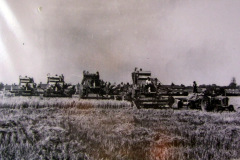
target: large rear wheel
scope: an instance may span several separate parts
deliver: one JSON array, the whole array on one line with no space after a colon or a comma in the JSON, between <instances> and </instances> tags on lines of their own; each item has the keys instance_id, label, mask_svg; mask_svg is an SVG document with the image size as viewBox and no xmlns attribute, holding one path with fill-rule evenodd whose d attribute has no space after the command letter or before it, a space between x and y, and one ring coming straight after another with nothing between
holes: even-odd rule
<instances>
[{"instance_id":1,"label":"large rear wheel","mask_svg":"<svg viewBox=\"0 0 240 160\"><path fill-rule=\"evenodd\" d=\"M204 97L201 101L201 107L202 111L208 111L210 108L209 109L210 105L210 99L208 97Z\"/></svg>"},{"instance_id":2,"label":"large rear wheel","mask_svg":"<svg viewBox=\"0 0 240 160\"><path fill-rule=\"evenodd\" d=\"M196 109L196 106L194 101L192 101L188 103L188 108L192 109Z\"/></svg>"},{"instance_id":3,"label":"large rear wheel","mask_svg":"<svg viewBox=\"0 0 240 160\"><path fill-rule=\"evenodd\" d=\"M141 109L143 107L139 104L141 103L139 103L135 100L132 100L132 107L136 107L137 109Z\"/></svg>"},{"instance_id":4,"label":"large rear wheel","mask_svg":"<svg viewBox=\"0 0 240 160\"><path fill-rule=\"evenodd\" d=\"M178 109L179 109L183 108L183 104L182 100L179 100L178 103Z\"/></svg>"},{"instance_id":5,"label":"large rear wheel","mask_svg":"<svg viewBox=\"0 0 240 160\"><path fill-rule=\"evenodd\" d=\"M235 110L233 105L229 105L228 108L229 111L231 112L235 111Z\"/></svg>"},{"instance_id":6,"label":"large rear wheel","mask_svg":"<svg viewBox=\"0 0 240 160\"><path fill-rule=\"evenodd\" d=\"M174 97L170 96L168 98L168 104L171 109L175 101Z\"/></svg>"}]
</instances>

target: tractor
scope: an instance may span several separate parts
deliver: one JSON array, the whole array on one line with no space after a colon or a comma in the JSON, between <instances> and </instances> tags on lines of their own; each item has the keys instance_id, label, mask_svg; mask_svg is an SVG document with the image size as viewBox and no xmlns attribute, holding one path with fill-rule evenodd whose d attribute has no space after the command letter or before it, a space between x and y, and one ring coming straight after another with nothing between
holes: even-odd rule
<instances>
[{"instance_id":1,"label":"tractor","mask_svg":"<svg viewBox=\"0 0 240 160\"><path fill-rule=\"evenodd\" d=\"M44 88L43 96L46 97L72 97L76 90L75 91L75 86L74 86L70 84L65 83L63 75L58 75L52 76L51 77L49 73L47 76L47 85L45 89Z\"/></svg>"},{"instance_id":2,"label":"tractor","mask_svg":"<svg viewBox=\"0 0 240 160\"><path fill-rule=\"evenodd\" d=\"M227 96L219 95L211 95L204 93L193 93L189 95L187 99L188 104L187 104L190 109L200 109L204 111L221 111L225 110L230 111L235 111L234 107L233 105L229 105L229 99Z\"/></svg>"},{"instance_id":3,"label":"tractor","mask_svg":"<svg viewBox=\"0 0 240 160\"><path fill-rule=\"evenodd\" d=\"M135 70L132 74L133 87L132 88L132 103L138 108L171 108L174 102L175 101L173 97L169 96L162 96L157 89L156 78L151 78L151 72L149 71L142 71L142 69L138 70L136 67Z\"/></svg>"}]
</instances>

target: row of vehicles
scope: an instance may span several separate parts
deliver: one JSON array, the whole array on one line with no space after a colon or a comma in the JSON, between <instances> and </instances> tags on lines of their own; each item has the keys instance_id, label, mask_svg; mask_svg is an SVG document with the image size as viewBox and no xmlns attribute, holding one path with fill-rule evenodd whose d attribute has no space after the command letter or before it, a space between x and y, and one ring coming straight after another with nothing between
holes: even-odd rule
<instances>
[{"instance_id":1,"label":"row of vehicles","mask_svg":"<svg viewBox=\"0 0 240 160\"><path fill-rule=\"evenodd\" d=\"M38 85L35 83L33 78L25 76L25 77L20 76L19 79L19 85L12 86L12 87L10 90L10 92L16 96L37 96L41 95L45 97L72 97L76 90L75 91L75 86L70 84L65 83L63 75L58 75L52 76L48 74L47 77L47 84L41 84L41 83ZM14 86L14 90L13 88Z\"/></svg>"},{"instance_id":2,"label":"row of vehicles","mask_svg":"<svg viewBox=\"0 0 240 160\"><path fill-rule=\"evenodd\" d=\"M17 90L10 91L16 95L25 96L37 96L41 95L45 97L71 97L77 93L79 94L79 98L84 99L107 99L124 100L131 101L133 105L139 108L181 108L186 107L192 109L200 109L208 111L219 110L225 110L234 111L233 105L229 105L229 98L224 95L213 95L208 92L198 93L192 93L187 95L184 92L184 96L175 96L172 94L166 94L167 89L160 82L157 78L152 78L150 71L144 71L141 69L134 68L136 69L132 72L132 84L127 83L126 85L122 83L118 85L103 81L100 77L99 72L94 73L90 73L86 71L83 71L83 78L80 85L77 86L78 92L76 92L76 86L65 83L63 75L58 75L52 76L48 74L47 77L47 84L43 85L44 84L35 85L33 78L27 77L19 77L19 85Z\"/></svg>"},{"instance_id":3,"label":"row of vehicles","mask_svg":"<svg viewBox=\"0 0 240 160\"><path fill-rule=\"evenodd\" d=\"M98 71L95 75L94 73L83 72L83 79L81 84L80 94L80 98L85 99L124 99L132 102L132 104L138 108L175 108L179 109L185 107L192 109L201 109L205 111L221 111L223 110L234 111L234 106L229 104L229 98L221 92L217 94L215 93L213 94L207 90L205 92L197 93L186 94L184 91L183 94L176 94L179 96L174 96L174 94L166 94L168 90L165 86L161 84L157 78L152 78L150 71L144 71L140 69L135 68L134 72L132 72L132 84L128 84L112 85L101 80Z\"/></svg>"}]
</instances>

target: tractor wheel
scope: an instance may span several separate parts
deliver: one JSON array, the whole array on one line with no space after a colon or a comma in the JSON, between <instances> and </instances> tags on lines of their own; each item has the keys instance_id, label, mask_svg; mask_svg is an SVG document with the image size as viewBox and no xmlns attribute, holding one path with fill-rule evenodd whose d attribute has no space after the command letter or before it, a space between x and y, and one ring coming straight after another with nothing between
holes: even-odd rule
<instances>
[{"instance_id":1,"label":"tractor wheel","mask_svg":"<svg viewBox=\"0 0 240 160\"><path fill-rule=\"evenodd\" d=\"M202 111L206 111L207 109L207 101L204 100L204 98L201 102L201 107Z\"/></svg>"},{"instance_id":2,"label":"tractor wheel","mask_svg":"<svg viewBox=\"0 0 240 160\"><path fill-rule=\"evenodd\" d=\"M201 107L202 111L208 111L210 106L209 99L208 97L204 97L201 101Z\"/></svg>"},{"instance_id":3,"label":"tractor wheel","mask_svg":"<svg viewBox=\"0 0 240 160\"><path fill-rule=\"evenodd\" d=\"M210 110L216 112L222 111L221 112L225 109L221 106L217 105L216 105Z\"/></svg>"},{"instance_id":4,"label":"tractor wheel","mask_svg":"<svg viewBox=\"0 0 240 160\"><path fill-rule=\"evenodd\" d=\"M168 104L171 109L175 101L174 97L170 96L168 98Z\"/></svg>"},{"instance_id":5,"label":"tractor wheel","mask_svg":"<svg viewBox=\"0 0 240 160\"><path fill-rule=\"evenodd\" d=\"M235 111L235 110L233 105L229 105L228 108L229 111L231 112Z\"/></svg>"},{"instance_id":6,"label":"tractor wheel","mask_svg":"<svg viewBox=\"0 0 240 160\"><path fill-rule=\"evenodd\" d=\"M136 105L137 109L139 109L144 108L140 105Z\"/></svg>"},{"instance_id":7,"label":"tractor wheel","mask_svg":"<svg viewBox=\"0 0 240 160\"><path fill-rule=\"evenodd\" d=\"M132 100L131 105L133 108L137 106L136 105L134 101L133 102Z\"/></svg>"},{"instance_id":8,"label":"tractor wheel","mask_svg":"<svg viewBox=\"0 0 240 160\"><path fill-rule=\"evenodd\" d=\"M138 103L136 103L133 99L132 103L133 107L137 107L135 108L140 109L143 107Z\"/></svg>"},{"instance_id":9,"label":"tractor wheel","mask_svg":"<svg viewBox=\"0 0 240 160\"><path fill-rule=\"evenodd\" d=\"M184 108L183 107L183 103L181 99L179 102L178 100L178 109Z\"/></svg>"},{"instance_id":10,"label":"tractor wheel","mask_svg":"<svg viewBox=\"0 0 240 160\"><path fill-rule=\"evenodd\" d=\"M196 107L194 106L196 106L195 103L196 102L191 102L188 104L188 108L192 109L196 109Z\"/></svg>"}]
</instances>

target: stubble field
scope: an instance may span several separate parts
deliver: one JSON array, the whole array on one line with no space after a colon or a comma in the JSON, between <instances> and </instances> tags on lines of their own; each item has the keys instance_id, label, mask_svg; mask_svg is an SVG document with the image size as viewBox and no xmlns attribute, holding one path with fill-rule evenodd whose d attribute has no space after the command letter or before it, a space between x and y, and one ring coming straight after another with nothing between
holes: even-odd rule
<instances>
[{"instance_id":1,"label":"stubble field","mask_svg":"<svg viewBox=\"0 0 240 160\"><path fill-rule=\"evenodd\" d=\"M94 159L153 160L206 159L235 159L240 158L240 112L204 112L197 110L178 110L166 109L162 110L152 109L140 109L133 108L129 102L104 100L100 101L94 100L79 100L76 98L47 98L41 99L38 97L12 97L10 98L0 98L0 159ZM230 98L230 103L234 104L236 109L240 106L240 97Z\"/></svg>"}]
</instances>

